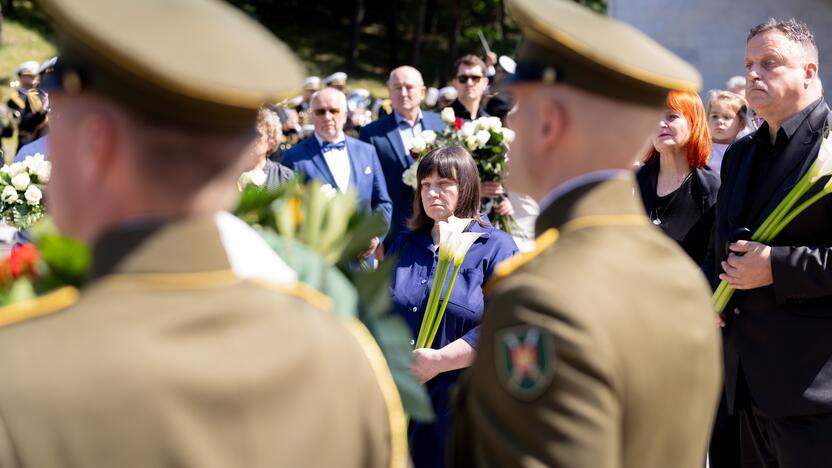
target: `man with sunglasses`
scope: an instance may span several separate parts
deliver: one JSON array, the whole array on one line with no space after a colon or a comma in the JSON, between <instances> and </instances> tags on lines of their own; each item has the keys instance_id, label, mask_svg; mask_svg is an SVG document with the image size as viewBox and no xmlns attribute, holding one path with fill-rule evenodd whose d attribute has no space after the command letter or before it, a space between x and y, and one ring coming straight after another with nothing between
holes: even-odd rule
<instances>
[{"instance_id":1,"label":"man with sunglasses","mask_svg":"<svg viewBox=\"0 0 832 468\"><path fill-rule=\"evenodd\" d=\"M454 65L455 76L452 85L457 90L458 96L451 106L456 116L466 120L471 120L488 115L482 105L482 99L489 82L486 76L486 66L483 60L474 55L465 55L457 60Z\"/></svg>"},{"instance_id":2,"label":"man with sunglasses","mask_svg":"<svg viewBox=\"0 0 832 468\"><path fill-rule=\"evenodd\" d=\"M297 172L303 173L306 180L317 179L342 192L353 190L357 192L359 206L367 212L380 213L389 228L392 211L392 203L389 197L384 177L375 148L371 145L345 135L343 130L347 117L347 105L344 93L332 87L327 87L312 95L310 109L311 117L315 130L313 134L286 152L283 164ZM384 238L384 233L372 240L368 250L361 256L369 258Z\"/></svg>"}]
</instances>

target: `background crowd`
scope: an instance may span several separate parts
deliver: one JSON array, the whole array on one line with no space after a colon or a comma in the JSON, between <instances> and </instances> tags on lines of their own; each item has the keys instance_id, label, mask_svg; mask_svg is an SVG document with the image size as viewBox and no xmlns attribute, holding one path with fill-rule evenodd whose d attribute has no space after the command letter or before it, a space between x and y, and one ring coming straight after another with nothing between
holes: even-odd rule
<instances>
[{"instance_id":1,"label":"background crowd","mask_svg":"<svg viewBox=\"0 0 832 468\"><path fill-rule=\"evenodd\" d=\"M801 58L817 66L817 45L804 23L771 21L752 30L746 53L746 75L728 78L724 90L711 90L701 95L689 90L670 90L645 151L632 157L632 172L649 222L680 246L714 287L720 278L745 291L721 325L725 328L727 397L723 395L711 441L710 464L715 468L740 466L740 459L787 459L795 462L759 466L798 466L818 451L817 442L801 433L807 414L832 429L822 350L784 383L773 383L765 368L771 363L759 355L770 343L758 333L777 334L780 326L803 330L814 325L796 319L769 319L763 326L745 325L744 309L822 316L827 296L826 263L827 223L808 221L785 232L784 243L806 247L769 247L749 241L751 229L770 206L769 196L791 180L796 167L808 166L810 151L794 149L801 138L815 146L828 114L819 83L805 77L801 88L795 67L810 75ZM386 257L395 259L390 288L391 312L402 317L415 337L419 332L438 262L439 224L465 218L467 231L481 234L466 255L436 340L427 347L414 350L413 374L426 385L436 419L430 423L409 423L410 455L416 467L441 467L446 463L455 414L452 396L462 370L474 363L486 304L486 286L495 276L496 266L521 252L535 251L535 225L540 209L534 197L507 188L503 181L483 180L470 153L459 145L436 149L419 160L415 190L403 182L403 174L420 157L416 142L424 131L442 132L449 123L439 113L448 108L462 122L494 116L511 129L520 119L509 84L520 73L514 59L489 52L482 56L463 54L453 63L447 87L427 87L420 69L405 65L389 70L386 96L373 96L367 89L351 87L348 74L337 71L326 77L306 76L302 94L263 106L257 111L256 142L247 148L246 173L254 173L245 182L275 190L297 177L321 182L332 191L356 193L360 210L383 218L387 230L372 239L356 261L356 268L373 268ZM39 152L49 158L51 72L61 65L61 56L43 63L25 62L13 71L18 86L5 104L8 117L2 136L15 138L16 155L5 155L8 163ZM488 214L513 215L517 224L510 234L495 228ZM805 330L792 339L821 338L816 331ZM818 393L798 389L810 374L819 377L807 384ZM783 337L781 344L785 349L797 344ZM753 164L741 159L742 154L754 155ZM772 62L775 48L782 63Z\"/></svg>"}]
</instances>

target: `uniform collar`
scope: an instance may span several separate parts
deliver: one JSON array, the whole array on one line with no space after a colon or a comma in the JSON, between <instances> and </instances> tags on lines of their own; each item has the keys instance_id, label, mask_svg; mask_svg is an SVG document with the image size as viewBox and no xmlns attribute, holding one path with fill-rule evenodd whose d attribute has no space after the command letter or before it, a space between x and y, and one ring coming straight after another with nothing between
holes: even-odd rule
<instances>
[{"instance_id":1,"label":"uniform collar","mask_svg":"<svg viewBox=\"0 0 832 468\"><path fill-rule=\"evenodd\" d=\"M614 177L582 184L575 187L559 196L540 213L535 225L535 231L538 236L550 228L559 228L571 220L578 218L623 215L635 215L642 216L647 224L647 220L641 199L637 195L637 189L633 174L623 177Z\"/></svg>"}]
</instances>

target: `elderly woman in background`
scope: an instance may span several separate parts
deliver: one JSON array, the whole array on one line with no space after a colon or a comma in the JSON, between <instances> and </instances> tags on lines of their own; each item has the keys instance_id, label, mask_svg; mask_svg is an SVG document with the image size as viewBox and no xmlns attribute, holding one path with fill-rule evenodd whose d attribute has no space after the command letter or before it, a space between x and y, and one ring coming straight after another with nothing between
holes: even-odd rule
<instances>
[{"instance_id":1,"label":"elderly woman in background","mask_svg":"<svg viewBox=\"0 0 832 468\"><path fill-rule=\"evenodd\" d=\"M258 111L256 127L258 134L258 138L252 148L255 163L251 170L262 170L267 175L263 185L272 191L281 184L293 179L294 175L293 171L287 167L277 162L270 160L269 156L274 153L278 146L280 141L281 131L281 124L279 119L275 113L267 109L261 109Z\"/></svg>"},{"instance_id":2,"label":"elderly woman in background","mask_svg":"<svg viewBox=\"0 0 832 468\"><path fill-rule=\"evenodd\" d=\"M648 154L644 165L638 170L637 179L646 210L652 222L677 242L697 264L701 264L706 252L714 219L716 197L719 187L719 176L706 166L711 150L711 139L703 104L697 93L685 91L674 91L668 94L666 110L655 131L652 139L653 147Z\"/></svg>"},{"instance_id":3,"label":"elderly woman in background","mask_svg":"<svg viewBox=\"0 0 832 468\"><path fill-rule=\"evenodd\" d=\"M403 317L414 335L418 335L438 260L439 229L438 222L447 220L452 216L472 219L465 230L482 234L465 256L435 340L431 347L414 350L415 360L411 370L421 381L426 382L436 419L428 424L411 422L409 432L411 455L416 468L445 466L445 454L451 421L450 391L462 369L470 365L475 355L480 323L484 309L483 286L493 274L495 265L517 253L517 247L509 235L483 222L478 213L480 204L479 177L475 162L465 149L457 146L438 148L421 159L417 171L418 196L414 197L413 215L406 230L397 237L387 254L397 256L397 263L391 280L393 312Z\"/></svg>"}]
</instances>

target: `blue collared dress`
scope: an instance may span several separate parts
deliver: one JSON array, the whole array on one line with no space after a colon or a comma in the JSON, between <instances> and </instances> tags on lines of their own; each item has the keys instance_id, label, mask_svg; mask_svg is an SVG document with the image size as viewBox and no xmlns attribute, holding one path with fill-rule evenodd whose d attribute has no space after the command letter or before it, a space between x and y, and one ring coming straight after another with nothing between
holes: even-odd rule
<instances>
[{"instance_id":1,"label":"blue collared dress","mask_svg":"<svg viewBox=\"0 0 832 468\"><path fill-rule=\"evenodd\" d=\"M517 253L518 249L512 238L504 232L492 227L484 227L474 222L469 226L468 231L484 233L472 246L462 264L443 319L432 347L439 349L460 338L476 348L484 308L483 287L494 271L495 265ZM429 231L404 231L394 241L387 253L398 257L391 284L393 311L405 319L415 338L418 333L428 298L438 260L438 256ZM426 467L445 467L446 449L451 423L451 408L450 392L462 370L441 373L426 383L437 421L429 424L411 422L409 432L411 455L416 468Z\"/></svg>"}]
</instances>

